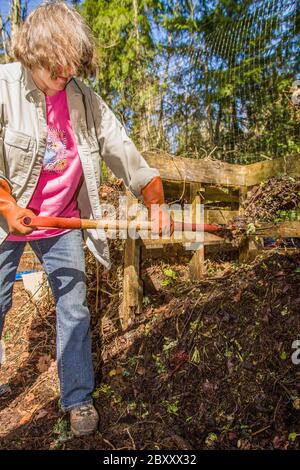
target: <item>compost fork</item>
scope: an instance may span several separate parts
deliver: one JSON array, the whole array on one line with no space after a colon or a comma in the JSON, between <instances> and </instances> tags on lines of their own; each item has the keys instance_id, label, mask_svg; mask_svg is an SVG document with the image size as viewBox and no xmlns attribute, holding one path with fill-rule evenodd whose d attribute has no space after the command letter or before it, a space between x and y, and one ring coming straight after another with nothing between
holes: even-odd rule
<instances>
[{"instance_id":1,"label":"compost fork","mask_svg":"<svg viewBox=\"0 0 300 470\"><path fill-rule=\"evenodd\" d=\"M45 217L39 216L31 217L25 216L22 221L23 225L30 227L45 228L49 229L53 228L70 229L103 229L108 230L110 229L119 231L122 230L126 230L129 228L139 230L152 230L152 223L149 221L139 221L135 219L129 221L125 220L118 220L102 219L98 220L75 218L51 217ZM221 233L224 229L223 225L213 224L200 224L176 221L174 221L174 231L187 231L198 232Z\"/></svg>"}]
</instances>

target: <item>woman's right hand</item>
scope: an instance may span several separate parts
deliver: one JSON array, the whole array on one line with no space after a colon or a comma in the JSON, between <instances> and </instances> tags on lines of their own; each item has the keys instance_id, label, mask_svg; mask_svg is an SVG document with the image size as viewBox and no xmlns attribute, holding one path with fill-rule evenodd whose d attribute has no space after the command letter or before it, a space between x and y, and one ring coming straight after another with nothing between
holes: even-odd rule
<instances>
[{"instance_id":1,"label":"woman's right hand","mask_svg":"<svg viewBox=\"0 0 300 470\"><path fill-rule=\"evenodd\" d=\"M14 235L21 236L28 235L34 231L37 227L30 227L23 225L22 221L24 217L35 217L35 214L30 209L22 208L16 204L10 211L6 212L6 218L9 230L10 233Z\"/></svg>"},{"instance_id":2,"label":"woman's right hand","mask_svg":"<svg viewBox=\"0 0 300 470\"><path fill-rule=\"evenodd\" d=\"M35 215L30 209L23 208L18 205L11 192L11 188L7 181L0 177L0 214L6 219L8 227L9 232L14 235L29 235L37 227L30 227L23 225L22 221L23 217L34 217Z\"/></svg>"}]
</instances>

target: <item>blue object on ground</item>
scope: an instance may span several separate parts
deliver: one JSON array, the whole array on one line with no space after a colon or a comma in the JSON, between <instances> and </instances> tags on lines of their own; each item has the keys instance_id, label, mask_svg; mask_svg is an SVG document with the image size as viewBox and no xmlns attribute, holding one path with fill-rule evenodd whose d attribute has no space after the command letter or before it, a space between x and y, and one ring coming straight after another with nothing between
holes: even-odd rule
<instances>
[{"instance_id":1,"label":"blue object on ground","mask_svg":"<svg viewBox=\"0 0 300 470\"><path fill-rule=\"evenodd\" d=\"M264 237L263 239L264 243L264 247L271 247L275 246L275 244L276 240L274 238L270 237Z\"/></svg>"},{"instance_id":2,"label":"blue object on ground","mask_svg":"<svg viewBox=\"0 0 300 470\"><path fill-rule=\"evenodd\" d=\"M11 393L11 386L10 388L9 384L0 384L0 398L3 394L4 395L8 393Z\"/></svg>"},{"instance_id":3,"label":"blue object on ground","mask_svg":"<svg viewBox=\"0 0 300 470\"><path fill-rule=\"evenodd\" d=\"M22 275L23 275L39 272L39 270L33 270L29 271L17 272L16 275L15 280L17 281L22 280Z\"/></svg>"},{"instance_id":4,"label":"blue object on ground","mask_svg":"<svg viewBox=\"0 0 300 470\"><path fill-rule=\"evenodd\" d=\"M284 238L280 244L280 246L283 246L293 248L300 248L300 238L290 237L286 237L288 238ZM264 237L264 247L273 247L277 246L276 243L276 239L275 239L271 237Z\"/></svg>"}]
</instances>

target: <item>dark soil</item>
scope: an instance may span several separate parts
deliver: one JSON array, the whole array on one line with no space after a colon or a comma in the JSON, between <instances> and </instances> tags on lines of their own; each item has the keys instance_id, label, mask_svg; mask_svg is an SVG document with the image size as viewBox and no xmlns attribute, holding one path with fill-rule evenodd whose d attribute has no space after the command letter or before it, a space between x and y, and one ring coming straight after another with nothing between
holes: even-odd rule
<instances>
[{"instance_id":1,"label":"dark soil","mask_svg":"<svg viewBox=\"0 0 300 470\"><path fill-rule=\"evenodd\" d=\"M92 313L94 358L96 374L95 402L100 414L99 432L87 438L74 438L69 431L68 417L60 412L58 406L59 395L55 362L55 315L52 301L47 293L34 305L20 285L14 298L17 303L8 315L5 331L7 359L1 372L1 381L9 384L11 391L0 397L0 449L271 449L300 449L299 411L300 407L300 366L292 362L293 342L300 338L300 287L300 250L285 250L275 249L263 251L251 264L238 264L233 258L226 261L207 261L207 278L194 284L188 280L187 253L177 253L173 264L163 259L143 261L142 274L145 284L143 313L129 331L121 333L118 310L121 300L123 241L111 240L113 267L107 274L89 255L87 259L90 309Z\"/></svg>"}]
</instances>

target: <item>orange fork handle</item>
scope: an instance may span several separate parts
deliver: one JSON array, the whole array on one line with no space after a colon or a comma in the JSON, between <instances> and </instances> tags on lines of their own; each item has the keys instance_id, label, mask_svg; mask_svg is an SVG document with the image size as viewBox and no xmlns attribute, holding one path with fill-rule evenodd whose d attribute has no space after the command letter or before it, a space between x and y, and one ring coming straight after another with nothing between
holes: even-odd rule
<instances>
[{"instance_id":1,"label":"orange fork handle","mask_svg":"<svg viewBox=\"0 0 300 470\"><path fill-rule=\"evenodd\" d=\"M46 228L53 228L74 229L82 229L81 222L81 218L73 218L51 217L44 217L36 216L34 217L24 217L22 221L23 225L28 226L32 226Z\"/></svg>"},{"instance_id":2,"label":"orange fork handle","mask_svg":"<svg viewBox=\"0 0 300 470\"><path fill-rule=\"evenodd\" d=\"M50 217L44 217L36 216L34 217L24 217L22 222L26 226L32 226L42 228L52 228L73 229L77 229L100 228L100 226L104 228L109 228L110 224L113 227L121 229L126 227L128 223L127 221L118 221L117 227L114 225L114 221L97 220L74 218ZM183 230L190 231L218 232L220 230L221 226L217 224L205 224L185 223L174 221L174 229L179 231ZM150 229L151 226L150 222L141 222L139 225L145 229Z\"/></svg>"},{"instance_id":3,"label":"orange fork handle","mask_svg":"<svg viewBox=\"0 0 300 470\"><path fill-rule=\"evenodd\" d=\"M22 221L25 226L29 226L41 228L51 228L74 229L105 229L122 230L128 228L128 221L98 220L74 218L52 217L48 217L36 216L31 218L29 217L24 217ZM147 230L151 229L151 223L147 221L147 222L142 221L137 223L136 228L140 230Z\"/></svg>"}]
</instances>

